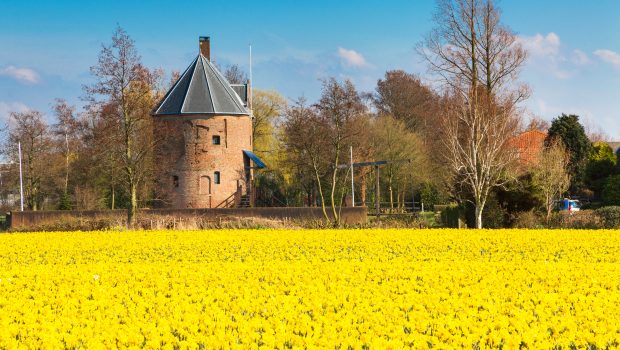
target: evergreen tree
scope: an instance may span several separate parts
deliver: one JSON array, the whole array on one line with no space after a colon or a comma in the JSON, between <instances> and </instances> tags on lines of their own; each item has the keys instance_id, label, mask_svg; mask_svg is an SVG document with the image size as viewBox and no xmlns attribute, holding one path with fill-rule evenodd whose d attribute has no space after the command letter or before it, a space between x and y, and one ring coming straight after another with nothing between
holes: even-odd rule
<instances>
[{"instance_id":1,"label":"evergreen tree","mask_svg":"<svg viewBox=\"0 0 620 350\"><path fill-rule=\"evenodd\" d=\"M586 171L586 184L594 192L596 196L600 195L604 183L607 178L615 173L617 162L617 157L616 155L608 144L604 142L595 142L587 162Z\"/></svg>"},{"instance_id":2,"label":"evergreen tree","mask_svg":"<svg viewBox=\"0 0 620 350\"><path fill-rule=\"evenodd\" d=\"M562 114L553 120L545 143L547 146L552 144L553 140L557 139L561 140L570 156L568 168L571 179L571 184L569 190L572 194L584 189L585 179L585 171L588 158L592 149L592 145L586 134L583 126L579 121L579 116Z\"/></svg>"}]
</instances>

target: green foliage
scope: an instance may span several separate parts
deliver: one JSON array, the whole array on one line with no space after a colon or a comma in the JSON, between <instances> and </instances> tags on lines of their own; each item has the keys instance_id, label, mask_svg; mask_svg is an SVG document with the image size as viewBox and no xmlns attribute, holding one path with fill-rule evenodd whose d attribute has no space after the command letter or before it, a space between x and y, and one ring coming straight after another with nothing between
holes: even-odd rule
<instances>
[{"instance_id":1,"label":"green foliage","mask_svg":"<svg viewBox=\"0 0 620 350\"><path fill-rule=\"evenodd\" d=\"M488 196L482 215L483 228L502 228L507 226L508 216L508 211L500 205L496 192L491 192ZM475 219L475 206L470 202L466 202L464 206L466 222L468 227L475 227L476 220Z\"/></svg>"},{"instance_id":2,"label":"green foliage","mask_svg":"<svg viewBox=\"0 0 620 350\"><path fill-rule=\"evenodd\" d=\"M608 206L600 208L595 211L596 214L600 219L604 228L611 229L615 229L620 228L620 206Z\"/></svg>"},{"instance_id":3,"label":"green foliage","mask_svg":"<svg viewBox=\"0 0 620 350\"><path fill-rule=\"evenodd\" d=\"M430 175L428 171L431 167L429 166L426 149L420 136L416 133L409 130L403 122L389 115L381 115L374 120L372 124L371 141L370 145L374 151L374 157L379 160L403 160L408 159L409 161L389 163L381 168L380 173L384 198L396 207L398 192L412 185L428 181ZM436 202L434 198L429 202L424 202L425 209L430 209Z\"/></svg>"},{"instance_id":4,"label":"green foliage","mask_svg":"<svg viewBox=\"0 0 620 350\"><path fill-rule=\"evenodd\" d=\"M495 193L491 193L488 197L482 216L483 228L501 228L506 227L506 223L508 215L506 209L501 206Z\"/></svg>"},{"instance_id":5,"label":"green foliage","mask_svg":"<svg viewBox=\"0 0 620 350\"><path fill-rule=\"evenodd\" d=\"M613 175L616 169L617 161L617 157L607 143L603 142L598 142L593 145L586 168L586 183L591 190L593 190L596 195L600 195L605 179L610 176Z\"/></svg>"},{"instance_id":6,"label":"green foliage","mask_svg":"<svg viewBox=\"0 0 620 350\"><path fill-rule=\"evenodd\" d=\"M284 193L282 193L281 189L286 187L284 181L283 177L280 172L259 171L255 173L256 199L256 206L263 207L274 207L287 206L288 202Z\"/></svg>"},{"instance_id":7,"label":"green foliage","mask_svg":"<svg viewBox=\"0 0 620 350\"><path fill-rule=\"evenodd\" d=\"M444 227L455 228L459 228L459 220L461 216L461 208L456 205L449 205L445 206L442 206L440 215L441 219L441 225Z\"/></svg>"},{"instance_id":8,"label":"green foliage","mask_svg":"<svg viewBox=\"0 0 620 350\"><path fill-rule=\"evenodd\" d=\"M545 144L550 145L553 139L559 138L563 143L570 154L570 159L568 168L571 176L571 183L570 192L576 192L584 188L585 168L591 151L592 145L585 132L584 128L579 122L579 117L576 115L569 115L563 114L553 120L546 139Z\"/></svg>"},{"instance_id":9,"label":"green foliage","mask_svg":"<svg viewBox=\"0 0 620 350\"><path fill-rule=\"evenodd\" d=\"M102 196L102 206L107 209L124 209L128 208L131 204L130 196L124 187L115 187L114 189L108 188L102 189L101 198Z\"/></svg>"},{"instance_id":10,"label":"green foliage","mask_svg":"<svg viewBox=\"0 0 620 350\"><path fill-rule=\"evenodd\" d=\"M420 199L423 204L424 202L425 209L434 210L435 205L439 204L446 203L447 199L446 193L441 192L437 185L427 182L422 184L419 192L420 194Z\"/></svg>"},{"instance_id":11,"label":"green foliage","mask_svg":"<svg viewBox=\"0 0 620 350\"><path fill-rule=\"evenodd\" d=\"M617 158L612 149L606 142L597 142L593 144L593 146L590 155L588 159L591 162L602 162L606 165L611 165L613 166L617 164Z\"/></svg>"},{"instance_id":12,"label":"green foliage","mask_svg":"<svg viewBox=\"0 0 620 350\"><path fill-rule=\"evenodd\" d=\"M70 197L70 195L66 192L62 192L59 199L58 210L71 210L72 208Z\"/></svg>"},{"instance_id":13,"label":"green foliage","mask_svg":"<svg viewBox=\"0 0 620 350\"><path fill-rule=\"evenodd\" d=\"M607 178L603 187L602 195L603 201L605 205L620 205L620 175L615 175Z\"/></svg>"},{"instance_id":14,"label":"green foliage","mask_svg":"<svg viewBox=\"0 0 620 350\"><path fill-rule=\"evenodd\" d=\"M527 212L544 207L543 196L540 189L533 180L533 175L530 173L519 176L518 181L510 183L505 188L501 188L496 191L498 200L502 207L506 210L512 221L522 212Z\"/></svg>"}]
</instances>

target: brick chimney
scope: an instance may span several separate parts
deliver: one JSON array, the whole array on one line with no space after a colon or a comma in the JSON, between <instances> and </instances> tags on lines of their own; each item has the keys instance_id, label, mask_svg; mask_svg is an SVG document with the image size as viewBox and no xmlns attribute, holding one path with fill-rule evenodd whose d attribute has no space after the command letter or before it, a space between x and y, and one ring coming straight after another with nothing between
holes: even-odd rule
<instances>
[{"instance_id":1,"label":"brick chimney","mask_svg":"<svg viewBox=\"0 0 620 350\"><path fill-rule=\"evenodd\" d=\"M206 37L203 36L199 37L199 45L201 54L208 60L210 61L210 37Z\"/></svg>"}]
</instances>

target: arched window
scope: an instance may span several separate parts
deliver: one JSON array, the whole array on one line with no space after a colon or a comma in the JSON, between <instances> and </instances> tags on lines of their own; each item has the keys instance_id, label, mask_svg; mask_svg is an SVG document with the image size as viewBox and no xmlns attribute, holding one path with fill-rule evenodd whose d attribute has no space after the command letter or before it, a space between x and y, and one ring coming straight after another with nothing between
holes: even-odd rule
<instances>
[{"instance_id":1,"label":"arched window","mask_svg":"<svg viewBox=\"0 0 620 350\"><path fill-rule=\"evenodd\" d=\"M199 180L199 194L204 195L210 195L211 193L211 180L209 176L201 176Z\"/></svg>"}]
</instances>

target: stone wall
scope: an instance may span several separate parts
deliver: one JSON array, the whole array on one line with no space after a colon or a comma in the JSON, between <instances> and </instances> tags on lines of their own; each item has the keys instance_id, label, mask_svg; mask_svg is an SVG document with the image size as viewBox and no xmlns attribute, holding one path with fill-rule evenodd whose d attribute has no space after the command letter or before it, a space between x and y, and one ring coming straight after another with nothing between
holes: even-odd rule
<instances>
[{"instance_id":1,"label":"stone wall","mask_svg":"<svg viewBox=\"0 0 620 350\"><path fill-rule=\"evenodd\" d=\"M170 117L154 117L154 133L158 141L155 150L155 159L157 179L157 198L161 200L162 207L181 208L210 208L227 207L234 204L234 196L239 188L244 192L249 175L245 167L251 165L244 157L243 150L252 150L252 123L249 116L214 116L206 117L170 116ZM219 137L219 144L214 144L214 137ZM220 183L216 183L218 175Z\"/></svg>"}]
</instances>

